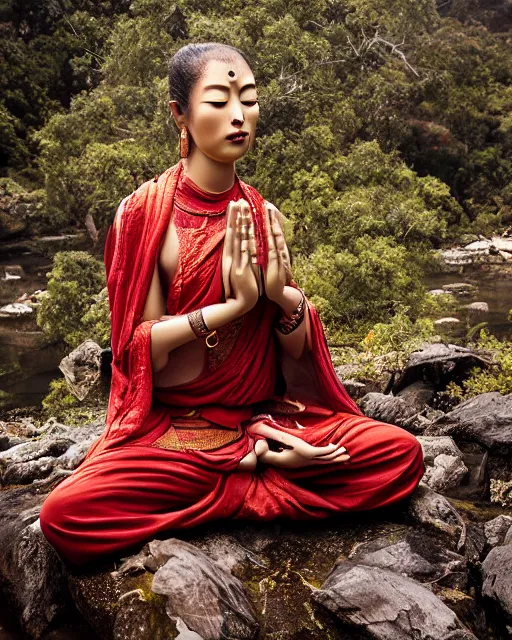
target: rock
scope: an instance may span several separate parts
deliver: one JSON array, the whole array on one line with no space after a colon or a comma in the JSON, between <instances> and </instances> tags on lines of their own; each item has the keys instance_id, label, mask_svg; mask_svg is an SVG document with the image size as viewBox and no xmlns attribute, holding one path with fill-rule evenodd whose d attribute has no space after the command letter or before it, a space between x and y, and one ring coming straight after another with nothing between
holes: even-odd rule
<instances>
[{"instance_id":1,"label":"rock","mask_svg":"<svg viewBox=\"0 0 512 640\"><path fill-rule=\"evenodd\" d=\"M90 424L79 427L71 427L57 423L55 420L51 419L44 425L45 431L41 436L26 441L9 448L5 451L0 452L0 481L2 485L27 484L46 478L61 477L66 470L70 472L80 464L95 439L100 436L104 429L104 420L100 419Z\"/></svg>"},{"instance_id":2,"label":"rock","mask_svg":"<svg viewBox=\"0 0 512 640\"><path fill-rule=\"evenodd\" d=\"M468 283L460 282L458 283L454 283L443 285L442 288L444 291L461 295L468 295L472 293L475 289L474 285Z\"/></svg>"},{"instance_id":3,"label":"rock","mask_svg":"<svg viewBox=\"0 0 512 640\"><path fill-rule=\"evenodd\" d=\"M458 486L469 471L462 460L463 455L451 438L433 437L417 436L422 447L425 463L427 468L422 480L426 484L435 491L444 492L448 489Z\"/></svg>"},{"instance_id":4,"label":"rock","mask_svg":"<svg viewBox=\"0 0 512 640\"><path fill-rule=\"evenodd\" d=\"M512 575L509 568L512 564L512 544L494 547L482 563L482 575L483 579L482 590L482 596L489 599L497 610L502 614L507 625L512 625Z\"/></svg>"},{"instance_id":5,"label":"rock","mask_svg":"<svg viewBox=\"0 0 512 640\"><path fill-rule=\"evenodd\" d=\"M17 280L22 279L25 275L23 267L20 265L4 265L4 280L11 280L15 279Z\"/></svg>"},{"instance_id":6,"label":"rock","mask_svg":"<svg viewBox=\"0 0 512 640\"><path fill-rule=\"evenodd\" d=\"M314 599L334 613L342 622L357 626L371 638L386 640L406 640L412 638L451 638L461 640L476 640L475 636L463 625L454 612L430 591L415 581L387 569L346 562L337 567L327 578L320 589L313 595Z\"/></svg>"},{"instance_id":7,"label":"rock","mask_svg":"<svg viewBox=\"0 0 512 640\"><path fill-rule=\"evenodd\" d=\"M30 306L23 303L11 303L0 308L0 317L7 318L18 317L32 314L34 310Z\"/></svg>"},{"instance_id":8,"label":"rock","mask_svg":"<svg viewBox=\"0 0 512 640\"><path fill-rule=\"evenodd\" d=\"M484 524L484 532L487 546L490 548L505 544L505 539L508 532L512 526L512 516L500 515Z\"/></svg>"},{"instance_id":9,"label":"rock","mask_svg":"<svg viewBox=\"0 0 512 640\"><path fill-rule=\"evenodd\" d=\"M365 415L376 420L403 427L412 422L418 412L414 406L409 404L406 399L374 392L366 394L358 404Z\"/></svg>"},{"instance_id":10,"label":"rock","mask_svg":"<svg viewBox=\"0 0 512 640\"><path fill-rule=\"evenodd\" d=\"M418 413L423 412L426 408L427 410L434 396L435 392L432 384L421 380L417 380L401 390L396 395L396 397L403 398L409 406L413 406Z\"/></svg>"},{"instance_id":11,"label":"rock","mask_svg":"<svg viewBox=\"0 0 512 640\"><path fill-rule=\"evenodd\" d=\"M352 399L357 400L361 399L368 392L370 387L375 385L369 385L363 382L362 382L356 380L348 379L343 381L342 385L343 384L347 392Z\"/></svg>"},{"instance_id":12,"label":"rock","mask_svg":"<svg viewBox=\"0 0 512 640\"><path fill-rule=\"evenodd\" d=\"M335 371L339 379L345 387L350 396L355 399L361 399L366 393L377 392L385 392L389 385L392 376L391 372L379 370L379 365L377 357L374 361L375 368L378 373L378 379L369 381L359 380L354 377L356 373L360 371L361 365L349 364L339 365L335 367Z\"/></svg>"},{"instance_id":13,"label":"rock","mask_svg":"<svg viewBox=\"0 0 512 640\"><path fill-rule=\"evenodd\" d=\"M437 327L444 327L452 325L456 325L460 323L460 319L459 319L455 317L444 317L434 321L434 325Z\"/></svg>"},{"instance_id":14,"label":"rock","mask_svg":"<svg viewBox=\"0 0 512 640\"><path fill-rule=\"evenodd\" d=\"M432 490L425 483L421 482L411 496L409 504L409 514L414 521L426 527L444 534L448 537L451 542L456 544L456 551L460 552L465 546L467 532L465 523L460 515L457 511L449 502L446 498Z\"/></svg>"},{"instance_id":15,"label":"rock","mask_svg":"<svg viewBox=\"0 0 512 640\"><path fill-rule=\"evenodd\" d=\"M466 589L468 576L465 557L446 549L423 533L412 530L408 530L402 534L401 539L396 543L396 534L382 537L356 545L355 549L349 554L348 558L356 563L390 570L420 582L437 583L455 589L461 590Z\"/></svg>"},{"instance_id":16,"label":"rock","mask_svg":"<svg viewBox=\"0 0 512 640\"><path fill-rule=\"evenodd\" d=\"M461 500L465 500L486 501L490 499L490 480L488 468L488 462L489 452L483 447L475 443L461 443L460 448L462 452L462 461L468 471L459 484L455 486L446 488L443 492L447 496Z\"/></svg>"},{"instance_id":17,"label":"rock","mask_svg":"<svg viewBox=\"0 0 512 640\"><path fill-rule=\"evenodd\" d=\"M418 351L413 352L393 387L392 392L396 394L403 389L418 380L428 381L436 391L444 389L449 382L465 379L473 367L488 368L492 362L490 354L480 351L474 351L468 348L450 344L433 343Z\"/></svg>"},{"instance_id":18,"label":"rock","mask_svg":"<svg viewBox=\"0 0 512 640\"><path fill-rule=\"evenodd\" d=\"M24 631L34 638L39 638L55 617L71 604L66 583L66 574L62 562L54 550L47 542L41 531L38 518L42 502L55 483L49 481L39 486L21 487L2 492L2 500L0 504L0 537L2 544L0 555L0 579L3 590Z\"/></svg>"},{"instance_id":19,"label":"rock","mask_svg":"<svg viewBox=\"0 0 512 640\"><path fill-rule=\"evenodd\" d=\"M435 296L440 295L452 295L451 293L446 291L443 289L433 289L428 291L428 294Z\"/></svg>"},{"instance_id":20,"label":"rock","mask_svg":"<svg viewBox=\"0 0 512 640\"><path fill-rule=\"evenodd\" d=\"M70 390L80 401L84 400L101 376L102 356L103 350L98 344L91 340L86 340L62 360L59 367L65 377L67 383Z\"/></svg>"},{"instance_id":21,"label":"rock","mask_svg":"<svg viewBox=\"0 0 512 640\"><path fill-rule=\"evenodd\" d=\"M488 303L484 302L474 302L464 306L466 307L464 308L468 309L468 311L476 313L488 313L489 311L489 307Z\"/></svg>"},{"instance_id":22,"label":"rock","mask_svg":"<svg viewBox=\"0 0 512 640\"><path fill-rule=\"evenodd\" d=\"M151 589L156 593L167 597L166 610L170 618L174 619L179 616L189 628L205 638L215 640L230 637L242 640L254 638L259 627L246 595L239 580L228 573L201 551L189 543L176 539L169 539L159 544L159 554L167 558L165 564L155 572Z\"/></svg>"},{"instance_id":23,"label":"rock","mask_svg":"<svg viewBox=\"0 0 512 640\"><path fill-rule=\"evenodd\" d=\"M509 456L512 452L512 393L504 396L497 392L489 392L473 397L458 405L455 409L436 420L427 429L424 435L450 435L458 442L476 442L486 447L490 452L494 452L504 456Z\"/></svg>"}]
</instances>

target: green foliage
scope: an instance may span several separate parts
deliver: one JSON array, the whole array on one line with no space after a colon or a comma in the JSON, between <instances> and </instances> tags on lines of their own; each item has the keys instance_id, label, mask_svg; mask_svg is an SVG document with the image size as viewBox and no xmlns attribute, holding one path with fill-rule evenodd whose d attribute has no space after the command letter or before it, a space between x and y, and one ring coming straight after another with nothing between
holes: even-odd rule
<instances>
[{"instance_id":1,"label":"green foliage","mask_svg":"<svg viewBox=\"0 0 512 640\"><path fill-rule=\"evenodd\" d=\"M104 265L86 252L74 251L57 253L54 258L54 265L49 277L47 290L48 294L43 300L38 310L37 323L51 341L62 340L74 349L82 340L81 336L94 324L94 320L98 315L98 309L90 310L92 303L100 305L100 301L95 301L95 296L105 285ZM100 338L105 335L100 326L98 333Z\"/></svg>"},{"instance_id":2,"label":"green foliage","mask_svg":"<svg viewBox=\"0 0 512 640\"><path fill-rule=\"evenodd\" d=\"M82 426L100 417L104 417L104 408L106 405L106 390L99 388L91 392L84 401L80 402L69 390L65 378L59 378L51 381L50 385L49 392L42 401L43 414L43 418L53 417L62 422L68 425Z\"/></svg>"},{"instance_id":3,"label":"green foliage","mask_svg":"<svg viewBox=\"0 0 512 640\"><path fill-rule=\"evenodd\" d=\"M386 322L405 304L411 322L447 302L428 300L420 281L431 251L467 231L488 234L512 223L512 53L506 39L477 23L439 15L434 0L329 0L298 1L266 0L181 0L168 4L152 0L97 2L69 0L62 4L33 3L27 8L17 0L5 0L1 8L6 36L2 46L3 97L0 103L0 152L9 164L31 177L42 175L47 196L43 212L57 227L82 226L89 213L99 229L110 225L120 201L145 181L162 172L177 160L177 130L167 112L167 60L185 43L214 40L239 46L249 55L257 81L261 110L256 148L239 162L237 172L284 212L290 223L295 276L314 300L331 336L365 331L376 322ZM88 330L106 341L105 307L98 303L92 324L49 330L73 343ZM57 312L47 327L57 327L60 321Z\"/></svg>"},{"instance_id":4,"label":"green foliage","mask_svg":"<svg viewBox=\"0 0 512 640\"><path fill-rule=\"evenodd\" d=\"M77 346L87 339L91 339L104 349L110 346L111 329L110 320L110 312L107 287L106 287L97 295L92 297L93 303L85 313L82 318L78 328L67 335L67 342L73 346Z\"/></svg>"},{"instance_id":5,"label":"green foliage","mask_svg":"<svg viewBox=\"0 0 512 640\"><path fill-rule=\"evenodd\" d=\"M483 328L475 345L476 349L483 349L491 353L493 362L490 368L486 370L475 367L471 370L469 377L459 385L452 381L447 387L446 392L451 397L465 400L480 394L490 392L498 392L505 395L510 393L512 388L512 342L506 340L502 341L491 335Z\"/></svg>"},{"instance_id":6,"label":"green foliage","mask_svg":"<svg viewBox=\"0 0 512 640\"><path fill-rule=\"evenodd\" d=\"M360 321L375 322L393 315L398 304L409 306L412 315L419 313L425 293L420 281L420 274L418 266L410 261L406 248L397 244L392 238L386 237L375 238L365 235L355 240L352 251L344 250L338 251L330 245L319 245L310 256L298 255L294 263L294 273L296 281L302 286L308 295L315 295L329 311L328 317L322 317L332 331L334 323L352 326Z\"/></svg>"},{"instance_id":7,"label":"green foliage","mask_svg":"<svg viewBox=\"0 0 512 640\"><path fill-rule=\"evenodd\" d=\"M410 317L408 307L400 305L388 323L376 323L359 342L359 346L333 350L335 364L351 363L357 367L351 376L355 379L367 381L377 381L384 372L393 372L402 370L411 354L435 336L435 330L433 322L427 318L421 318L413 321Z\"/></svg>"}]
</instances>

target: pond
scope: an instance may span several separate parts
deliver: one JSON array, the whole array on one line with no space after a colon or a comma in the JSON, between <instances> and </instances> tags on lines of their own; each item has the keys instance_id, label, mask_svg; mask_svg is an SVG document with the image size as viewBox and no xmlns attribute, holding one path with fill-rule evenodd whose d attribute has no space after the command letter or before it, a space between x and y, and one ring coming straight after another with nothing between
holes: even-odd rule
<instances>
[{"instance_id":1,"label":"pond","mask_svg":"<svg viewBox=\"0 0 512 640\"><path fill-rule=\"evenodd\" d=\"M489 265L469 265L460 268L456 273L439 273L426 276L423 281L428 290L441 289L445 285L456 283L467 283L473 285L474 289L469 295L455 295L460 309L454 313L452 311L449 315L460 319L462 323L449 334L458 337L464 336L470 328L479 322L487 322L487 330L501 340L505 339L512 340L512 322L508 320L508 314L512 307L512 265L503 266ZM488 313L482 314L470 315L464 306L474 302L487 302L489 309Z\"/></svg>"}]
</instances>

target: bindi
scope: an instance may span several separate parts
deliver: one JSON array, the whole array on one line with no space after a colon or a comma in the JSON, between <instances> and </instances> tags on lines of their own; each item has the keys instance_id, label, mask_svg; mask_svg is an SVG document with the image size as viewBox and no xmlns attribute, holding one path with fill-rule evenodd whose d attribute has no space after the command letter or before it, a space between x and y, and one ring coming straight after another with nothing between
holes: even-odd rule
<instances>
[{"instance_id":1,"label":"bindi","mask_svg":"<svg viewBox=\"0 0 512 640\"><path fill-rule=\"evenodd\" d=\"M235 71L231 70L228 71L228 76L229 76L231 81L235 79Z\"/></svg>"}]
</instances>

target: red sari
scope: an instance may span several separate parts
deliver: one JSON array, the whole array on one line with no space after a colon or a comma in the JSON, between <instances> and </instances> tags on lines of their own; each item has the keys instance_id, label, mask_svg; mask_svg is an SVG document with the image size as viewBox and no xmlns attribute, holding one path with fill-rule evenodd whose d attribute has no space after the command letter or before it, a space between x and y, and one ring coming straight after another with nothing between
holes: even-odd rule
<instances>
[{"instance_id":1,"label":"red sari","mask_svg":"<svg viewBox=\"0 0 512 640\"><path fill-rule=\"evenodd\" d=\"M258 263L265 267L267 259L263 199L257 191L236 177L233 188L221 194L206 194L184 176L181 161L154 181L148 181L122 202L120 229L110 228L104 252L112 323L112 381L105 431L92 447L81 465L54 489L43 504L40 520L43 533L63 558L79 566L110 554L122 553L164 531L179 530L222 518L269 520L282 516L297 519L323 518L342 511L360 511L386 506L407 497L419 483L425 469L419 440L403 429L365 417L340 383L334 371L318 313L307 301L307 344L299 361L293 360L281 350L271 325L280 309L263 295L251 311L218 330L219 346L207 350L202 373L192 381L165 389L153 386L150 335L154 321L141 321L153 271L172 215L179 240L178 268L167 295L167 314L176 316L223 300L221 266L227 202L243 197L250 203L259 248ZM237 465L255 445L246 428L258 420L321 447L340 440L352 457L349 461L290 469L261 464L253 471L240 471Z\"/></svg>"}]
</instances>

